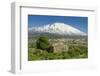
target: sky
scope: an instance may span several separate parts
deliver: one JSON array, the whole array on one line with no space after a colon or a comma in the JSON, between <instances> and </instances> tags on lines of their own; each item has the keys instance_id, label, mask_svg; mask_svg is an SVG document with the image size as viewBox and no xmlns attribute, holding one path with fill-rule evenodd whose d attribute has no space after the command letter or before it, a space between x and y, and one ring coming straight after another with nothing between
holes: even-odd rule
<instances>
[{"instance_id":1,"label":"sky","mask_svg":"<svg viewBox=\"0 0 100 76\"><path fill-rule=\"evenodd\" d=\"M88 17L84 17L74 16L52 16L48 15L50 16L44 15L28 15L28 28L30 28L36 26L43 26L48 24L52 24L57 22L61 23L65 23L66 24L71 25L71 26L76 28L79 29L79 30L84 32L87 33L88 25Z\"/></svg>"}]
</instances>

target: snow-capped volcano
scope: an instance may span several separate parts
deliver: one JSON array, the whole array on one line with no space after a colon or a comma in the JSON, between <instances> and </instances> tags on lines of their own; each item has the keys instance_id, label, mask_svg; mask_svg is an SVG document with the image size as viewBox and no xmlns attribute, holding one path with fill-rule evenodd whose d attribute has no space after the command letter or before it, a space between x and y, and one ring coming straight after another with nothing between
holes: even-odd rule
<instances>
[{"instance_id":1,"label":"snow-capped volcano","mask_svg":"<svg viewBox=\"0 0 100 76\"><path fill-rule=\"evenodd\" d=\"M67 35L65 36L69 35L68 36L78 35L82 36L86 36L86 33L83 32L79 30L78 29L71 26L67 24L61 23L52 23L54 24L50 24L38 27L37 26L29 28L28 30L29 34L42 33L54 34L63 35Z\"/></svg>"}]
</instances>

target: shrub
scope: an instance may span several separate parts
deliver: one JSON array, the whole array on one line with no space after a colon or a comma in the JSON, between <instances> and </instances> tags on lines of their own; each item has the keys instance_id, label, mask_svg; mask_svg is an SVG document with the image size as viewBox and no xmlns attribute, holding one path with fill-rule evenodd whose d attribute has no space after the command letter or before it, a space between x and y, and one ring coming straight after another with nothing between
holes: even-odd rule
<instances>
[{"instance_id":1,"label":"shrub","mask_svg":"<svg viewBox=\"0 0 100 76\"><path fill-rule=\"evenodd\" d=\"M50 46L50 47L46 49L48 53L52 53L54 49L53 46Z\"/></svg>"},{"instance_id":2,"label":"shrub","mask_svg":"<svg viewBox=\"0 0 100 76\"><path fill-rule=\"evenodd\" d=\"M53 52L53 46L50 45L49 38L46 36L41 36L41 38L40 36L36 42L36 45L37 49L46 50L48 52Z\"/></svg>"},{"instance_id":3,"label":"shrub","mask_svg":"<svg viewBox=\"0 0 100 76\"><path fill-rule=\"evenodd\" d=\"M49 45L49 41L48 37L44 36L41 37L40 36L36 42L37 49L41 49L44 50L49 47L50 43Z\"/></svg>"}]
</instances>

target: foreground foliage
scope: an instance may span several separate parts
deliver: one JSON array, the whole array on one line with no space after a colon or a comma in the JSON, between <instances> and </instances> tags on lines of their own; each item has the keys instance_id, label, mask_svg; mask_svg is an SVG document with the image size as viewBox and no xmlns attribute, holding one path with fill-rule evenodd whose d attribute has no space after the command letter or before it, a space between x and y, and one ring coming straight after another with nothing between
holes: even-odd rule
<instances>
[{"instance_id":1,"label":"foreground foliage","mask_svg":"<svg viewBox=\"0 0 100 76\"><path fill-rule=\"evenodd\" d=\"M87 58L88 55L87 48L83 46L74 47L74 46L70 48L67 52L53 53L49 53L46 51L41 50L39 49L33 48L29 48L28 53L28 59L29 61L36 60L47 60L60 59L70 59L83 58Z\"/></svg>"},{"instance_id":2,"label":"foreground foliage","mask_svg":"<svg viewBox=\"0 0 100 76\"><path fill-rule=\"evenodd\" d=\"M66 51L65 51L60 50L63 52L55 52L57 53L53 52L55 50L53 49L52 48L50 44L51 41L52 44L57 43L58 45L59 41L58 43L57 39L52 39L50 42L49 39L46 37L41 37L37 39L33 39L35 38L29 40L28 43L28 59L29 61L38 60L48 60L63 59L77 59L84 58L88 58L88 48L87 41L82 40L84 41L77 39L78 40L74 39L70 40L72 39L64 39L66 40L62 39L63 40L62 43L65 43L63 44L68 46L68 50L67 48ZM57 46L60 47L62 46Z\"/></svg>"}]
</instances>

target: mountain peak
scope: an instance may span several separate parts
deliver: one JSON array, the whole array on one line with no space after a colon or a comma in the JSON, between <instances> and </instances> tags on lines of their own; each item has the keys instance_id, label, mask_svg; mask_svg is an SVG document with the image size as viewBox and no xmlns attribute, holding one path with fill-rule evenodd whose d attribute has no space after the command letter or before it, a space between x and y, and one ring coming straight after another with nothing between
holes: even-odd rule
<instances>
[{"instance_id":1,"label":"mountain peak","mask_svg":"<svg viewBox=\"0 0 100 76\"><path fill-rule=\"evenodd\" d=\"M69 36L73 35L71 36L76 35L86 36L86 33L85 33L81 31L76 28L75 28L70 25L63 23L58 23L60 22L56 23L58 22L55 23L46 25L38 27L35 27L29 28L29 32L33 33L37 33L35 32L40 33L49 33L54 34L67 35L71 35Z\"/></svg>"}]
</instances>

